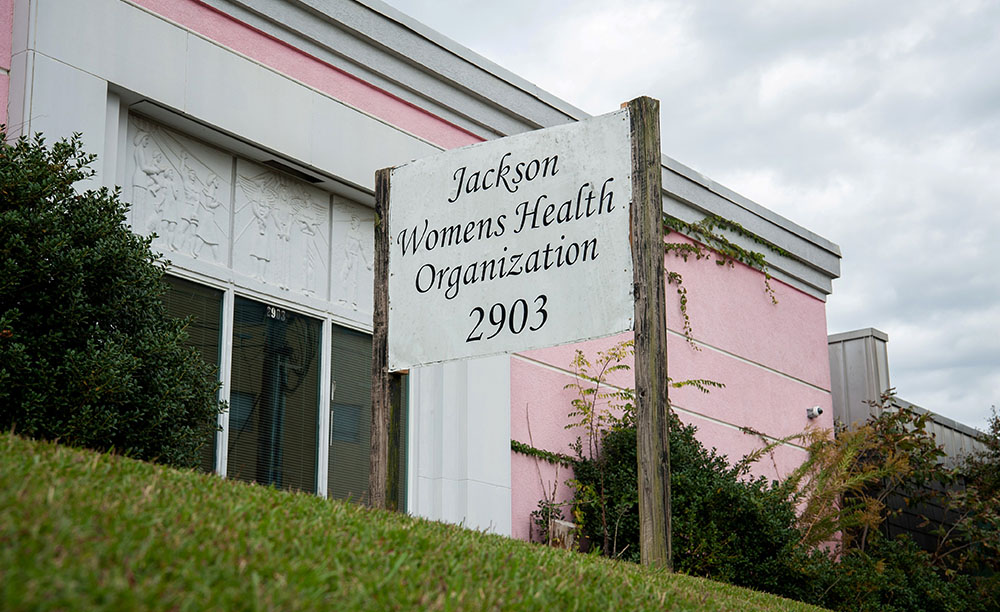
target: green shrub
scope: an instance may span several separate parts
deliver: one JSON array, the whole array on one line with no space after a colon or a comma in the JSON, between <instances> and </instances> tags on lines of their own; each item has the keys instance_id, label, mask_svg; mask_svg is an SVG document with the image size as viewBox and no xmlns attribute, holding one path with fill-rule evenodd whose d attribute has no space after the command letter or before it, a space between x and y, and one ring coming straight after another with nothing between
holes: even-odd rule
<instances>
[{"instance_id":1,"label":"green shrub","mask_svg":"<svg viewBox=\"0 0 1000 612\"><path fill-rule=\"evenodd\" d=\"M73 185L94 175L88 166L95 158L83 152L79 135L46 148L40 136L8 143L0 130L0 135L0 236L0 429L100 450L112 449L122 454L177 466L196 465L199 448L214 431L218 410L216 377L195 352L184 347L184 322L170 318L162 305L164 263L149 248L150 241L132 234L125 224L126 205L107 189L76 191Z\"/></svg>"},{"instance_id":2,"label":"green shrub","mask_svg":"<svg viewBox=\"0 0 1000 612\"><path fill-rule=\"evenodd\" d=\"M798 542L794 510L777 495L763 479L746 480L739 470L729 466L725 458L706 448L695 438L696 428L682 423L671 414L670 435L673 550L674 569L681 572L780 593L791 576L786 560ZM580 459L574 467L578 490L595 492L589 499L579 498L578 515L588 538L599 545L603 538L599 514L602 483L612 544L607 554L638 560L639 534L636 479L636 430L633 425L610 430L601 438L602 452L597 460Z\"/></svg>"},{"instance_id":3,"label":"green shrub","mask_svg":"<svg viewBox=\"0 0 1000 612\"><path fill-rule=\"evenodd\" d=\"M872 538L865 550L851 548L836 561L825 555L817 553L800 556L802 571L801 583L805 588L798 599L836 610L869 610L911 612L971 612L997 610L1000 604L995 593L983 588L972 577L965 575L951 575L932 564L930 554L920 549L911 539L903 537L892 539L877 536Z\"/></svg>"}]
</instances>

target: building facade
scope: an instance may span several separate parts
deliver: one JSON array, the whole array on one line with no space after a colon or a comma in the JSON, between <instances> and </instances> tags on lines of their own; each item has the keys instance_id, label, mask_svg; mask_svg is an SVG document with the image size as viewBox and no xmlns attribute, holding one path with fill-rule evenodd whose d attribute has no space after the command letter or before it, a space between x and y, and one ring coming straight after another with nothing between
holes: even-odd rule
<instances>
[{"instance_id":1,"label":"building facade","mask_svg":"<svg viewBox=\"0 0 1000 612\"><path fill-rule=\"evenodd\" d=\"M221 475L344 498L362 499L367 486L373 269L374 172L445 149L583 119L586 114L376 0L87 0L0 0L0 106L9 136L42 132L49 141L81 131L87 151L99 154L93 185L121 186L134 232L156 235L153 245L170 261L168 306L178 314L195 316L191 339L218 368L227 411L203 465ZM704 442L736 459L761 442L739 429L747 426L773 439L832 422L825 300L839 271L839 247L667 157L663 157L663 212L690 223L717 214L781 249L768 254L776 305L764 288L764 273L746 266L720 267L712 261L666 261L684 279L694 340L685 342L677 294L668 286L671 376L676 380L705 377L727 385L707 395L683 388L672 399L682 419L696 424ZM574 350L594 354L620 338L414 369L403 388L406 408L393 425L401 505L414 514L527 538L530 511L554 482L561 496L568 494L554 467L511 452L511 439L564 453L578 434L567 429ZM803 448L784 444L761 473L781 473L802 460ZM620 371L610 383L630 388L630 375ZM825 409L819 420L806 418L813 405ZM753 250L755 242L735 235L733 240Z\"/></svg>"}]
</instances>

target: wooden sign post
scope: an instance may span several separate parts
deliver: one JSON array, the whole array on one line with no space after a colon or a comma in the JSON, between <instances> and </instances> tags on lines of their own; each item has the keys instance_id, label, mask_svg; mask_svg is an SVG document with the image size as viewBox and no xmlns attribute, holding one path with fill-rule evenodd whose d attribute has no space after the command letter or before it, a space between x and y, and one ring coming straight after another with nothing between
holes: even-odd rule
<instances>
[{"instance_id":1,"label":"wooden sign post","mask_svg":"<svg viewBox=\"0 0 1000 612\"><path fill-rule=\"evenodd\" d=\"M379 509L390 505L390 420L398 411L392 392L395 371L444 361L521 351L635 331L635 382L637 407L641 552L644 563L670 568L666 342L658 101L643 97L627 103L622 110L602 116L448 151L376 173L371 458L368 502Z\"/></svg>"},{"instance_id":2,"label":"wooden sign post","mask_svg":"<svg viewBox=\"0 0 1000 612\"><path fill-rule=\"evenodd\" d=\"M635 400L636 404L639 513L640 523L640 556L643 564L672 569L669 438L668 433L668 413L667 341L662 206L662 185L660 153L659 102L643 96L625 104L630 109L633 198L631 220L635 310L634 349Z\"/></svg>"},{"instance_id":3,"label":"wooden sign post","mask_svg":"<svg viewBox=\"0 0 1000 612\"><path fill-rule=\"evenodd\" d=\"M386 508L389 449L389 422L392 411L391 374L388 368L388 289L387 284L390 242L389 223L390 168L379 169L376 174L375 205L374 276L375 280L373 314L372 408L372 420L370 436L369 506L381 509Z\"/></svg>"}]
</instances>

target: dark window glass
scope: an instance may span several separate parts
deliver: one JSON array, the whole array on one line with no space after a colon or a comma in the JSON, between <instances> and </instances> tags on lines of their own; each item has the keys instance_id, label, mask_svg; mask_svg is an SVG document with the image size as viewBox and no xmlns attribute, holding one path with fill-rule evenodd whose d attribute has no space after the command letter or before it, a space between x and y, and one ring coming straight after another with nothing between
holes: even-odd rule
<instances>
[{"instance_id":1,"label":"dark window glass","mask_svg":"<svg viewBox=\"0 0 1000 612\"><path fill-rule=\"evenodd\" d=\"M170 276L164 276L169 288L164 297L164 302L169 313L176 318L191 318L187 328L188 338L186 343L200 352L202 358L215 369L217 377L220 358L222 305L223 295L222 291ZM214 434L209 434L202 449L199 468L208 472L214 471L215 465L216 440Z\"/></svg>"},{"instance_id":2,"label":"dark window glass","mask_svg":"<svg viewBox=\"0 0 1000 612\"><path fill-rule=\"evenodd\" d=\"M321 321L312 318L237 296L235 302L232 363L231 402L227 474L231 477L287 489L315 492L316 471Z\"/></svg>"},{"instance_id":3,"label":"dark window glass","mask_svg":"<svg viewBox=\"0 0 1000 612\"><path fill-rule=\"evenodd\" d=\"M371 417L371 383L372 339L370 335L334 325L332 330L331 397L331 426L328 474L328 489L330 497L358 501L368 500ZM390 433L390 482L398 482L397 490L390 492L390 498L395 497L397 508L405 509L406 416L405 402L399 401L393 403L401 408L391 418ZM405 388L395 387L397 397L405 398Z\"/></svg>"},{"instance_id":4,"label":"dark window glass","mask_svg":"<svg viewBox=\"0 0 1000 612\"><path fill-rule=\"evenodd\" d=\"M358 501L366 500L369 480L370 432L371 420L371 376L372 342L370 335L333 325L332 335L331 372L331 441L329 455L328 489L330 497Z\"/></svg>"},{"instance_id":5,"label":"dark window glass","mask_svg":"<svg viewBox=\"0 0 1000 612\"><path fill-rule=\"evenodd\" d=\"M390 453L396 453L390 456L391 464L396 470L395 481L397 485L395 489L395 498L393 507L401 511L406 511L407 475L406 467L407 463L408 421L407 417L408 413L408 376L403 374L400 378L400 383L396 388L398 393L397 401L393 404L399 408L392 418L390 429Z\"/></svg>"}]
</instances>

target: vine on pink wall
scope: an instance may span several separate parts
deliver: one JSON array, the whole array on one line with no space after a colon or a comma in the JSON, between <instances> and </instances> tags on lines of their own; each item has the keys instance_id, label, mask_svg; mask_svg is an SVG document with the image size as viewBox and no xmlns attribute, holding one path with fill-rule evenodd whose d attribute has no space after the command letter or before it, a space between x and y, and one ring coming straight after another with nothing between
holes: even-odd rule
<instances>
[{"instance_id":1,"label":"vine on pink wall","mask_svg":"<svg viewBox=\"0 0 1000 612\"><path fill-rule=\"evenodd\" d=\"M692 257L698 260L714 257L717 265L734 267L736 261L764 273L764 288L773 304L777 305L777 298L770 283L771 277L764 254L746 249L735 243L717 230L727 231L737 236L742 237L762 246L778 255L789 256L788 252L774 244L759 237L747 230L740 224L715 215L707 216L697 223L689 223L669 215L663 215L664 234L673 232L690 237L696 242L664 242L664 252L675 256L686 262ZM693 332L688 311L688 297L681 273L667 269L667 283L676 286L683 326L682 333L693 349L701 350L693 341Z\"/></svg>"}]
</instances>

